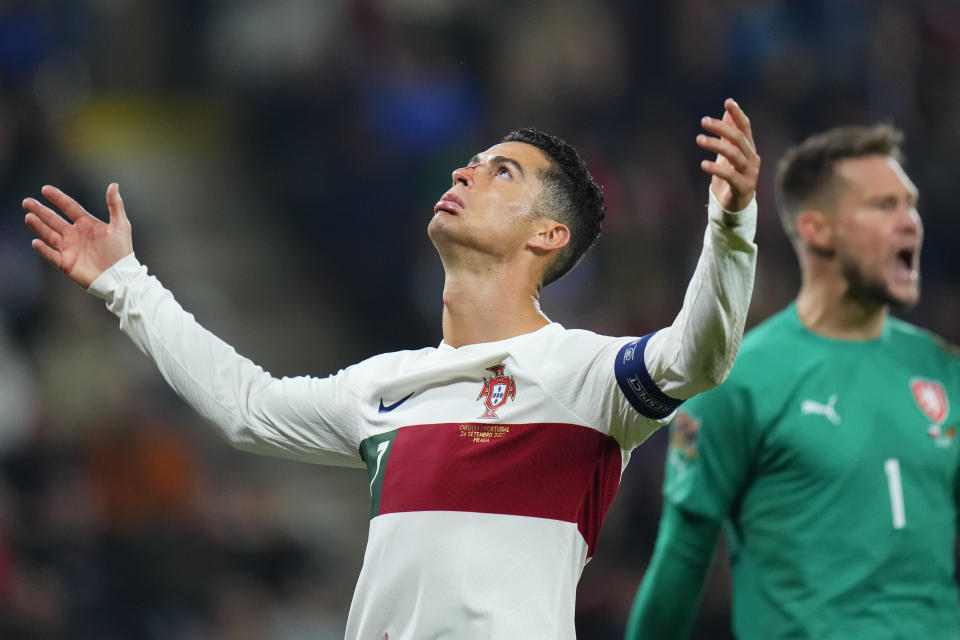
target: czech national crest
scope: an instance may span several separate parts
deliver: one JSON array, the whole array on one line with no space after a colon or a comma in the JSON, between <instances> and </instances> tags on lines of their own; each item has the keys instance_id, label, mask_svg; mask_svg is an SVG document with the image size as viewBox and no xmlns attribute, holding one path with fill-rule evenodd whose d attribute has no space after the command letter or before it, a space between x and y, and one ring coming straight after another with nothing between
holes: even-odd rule
<instances>
[{"instance_id":1,"label":"czech national crest","mask_svg":"<svg viewBox=\"0 0 960 640\"><path fill-rule=\"evenodd\" d=\"M505 365L500 364L486 368L493 373L493 377L489 378L483 377L483 387L476 400L482 399L486 409L479 419L497 419L496 410L505 404L509 398L515 398L516 386L513 377L504 374Z\"/></svg>"},{"instance_id":2,"label":"czech national crest","mask_svg":"<svg viewBox=\"0 0 960 640\"><path fill-rule=\"evenodd\" d=\"M937 424L943 423L949 410L949 405L946 393L942 384L937 381L919 378L913 378L910 383L912 394L919 408L931 421Z\"/></svg>"}]
</instances>

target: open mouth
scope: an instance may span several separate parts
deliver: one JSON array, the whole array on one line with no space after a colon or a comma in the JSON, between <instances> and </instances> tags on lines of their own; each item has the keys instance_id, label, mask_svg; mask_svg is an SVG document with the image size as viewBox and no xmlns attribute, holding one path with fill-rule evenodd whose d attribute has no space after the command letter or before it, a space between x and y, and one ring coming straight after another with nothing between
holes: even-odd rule
<instances>
[{"instance_id":1,"label":"open mouth","mask_svg":"<svg viewBox=\"0 0 960 640\"><path fill-rule=\"evenodd\" d=\"M906 248L908 249L903 249L897 252L896 256L899 263L907 268L912 270L914 267L914 263L916 252L913 248Z\"/></svg>"},{"instance_id":2,"label":"open mouth","mask_svg":"<svg viewBox=\"0 0 960 640\"><path fill-rule=\"evenodd\" d=\"M912 283L918 280L919 276L919 269L918 265L919 259L919 252L917 248L913 247L898 250L895 255L894 268L894 278L907 280Z\"/></svg>"}]
</instances>

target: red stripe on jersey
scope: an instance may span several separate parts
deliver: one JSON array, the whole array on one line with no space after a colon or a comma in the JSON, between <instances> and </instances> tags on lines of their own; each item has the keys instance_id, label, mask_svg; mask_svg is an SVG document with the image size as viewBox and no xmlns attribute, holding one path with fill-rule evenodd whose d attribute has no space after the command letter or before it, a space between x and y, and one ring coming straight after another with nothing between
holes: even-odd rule
<instances>
[{"instance_id":1,"label":"red stripe on jersey","mask_svg":"<svg viewBox=\"0 0 960 640\"><path fill-rule=\"evenodd\" d=\"M452 423L410 426L399 429L391 448L384 473L378 514L414 511L461 511L537 517L576 523L588 546L588 556L592 555L603 519L619 486L622 458L620 447L612 437L583 426L559 423L507 424Z\"/></svg>"}]
</instances>

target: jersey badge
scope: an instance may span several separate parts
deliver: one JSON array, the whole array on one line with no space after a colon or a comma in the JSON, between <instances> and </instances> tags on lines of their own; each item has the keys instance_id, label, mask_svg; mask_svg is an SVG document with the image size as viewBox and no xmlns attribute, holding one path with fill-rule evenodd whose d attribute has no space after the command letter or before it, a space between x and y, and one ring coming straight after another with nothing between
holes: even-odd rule
<instances>
[{"instance_id":1,"label":"jersey badge","mask_svg":"<svg viewBox=\"0 0 960 640\"><path fill-rule=\"evenodd\" d=\"M937 425L941 425L945 420L949 410L949 402L943 385L938 381L920 378L913 378L910 382L910 389L918 406L925 416Z\"/></svg>"},{"instance_id":2,"label":"jersey badge","mask_svg":"<svg viewBox=\"0 0 960 640\"><path fill-rule=\"evenodd\" d=\"M676 414L671 426L670 445L673 450L682 455L683 458L690 460L697 456L698 433L701 425L701 422L688 413L681 411Z\"/></svg>"},{"instance_id":3,"label":"jersey badge","mask_svg":"<svg viewBox=\"0 0 960 640\"><path fill-rule=\"evenodd\" d=\"M944 429L939 424L929 425L927 432L937 446L941 448L949 448L956 436L956 429L954 426L950 426Z\"/></svg>"},{"instance_id":4,"label":"jersey badge","mask_svg":"<svg viewBox=\"0 0 960 640\"><path fill-rule=\"evenodd\" d=\"M505 365L501 364L486 368L494 374L490 379L483 377L483 387L477 398L478 402L482 398L485 409L479 419L497 419L496 410L503 406L509 398L515 398L516 385L513 377L504 374Z\"/></svg>"},{"instance_id":5,"label":"jersey badge","mask_svg":"<svg viewBox=\"0 0 960 640\"><path fill-rule=\"evenodd\" d=\"M821 415L835 425L841 424L841 418L835 409L837 398L837 394L832 394L828 399L827 403L823 404L813 400L804 400L801 405L801 412L805 415Z\"/></svg>"}]
</instances>

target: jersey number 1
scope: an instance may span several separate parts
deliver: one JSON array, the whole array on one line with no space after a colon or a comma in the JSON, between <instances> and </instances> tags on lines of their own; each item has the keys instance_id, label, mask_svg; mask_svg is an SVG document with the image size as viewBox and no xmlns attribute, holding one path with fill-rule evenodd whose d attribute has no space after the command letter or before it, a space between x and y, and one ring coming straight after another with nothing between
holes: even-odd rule
<instances>
[{"instance_id":1,"label":"jersey number 1","mask_svg":"<svg viewBox=\"0 0 960 640\"><path fill-rule=\"evenodd\" d=\"M899 460L895 458L885 460L884 467L887 477L891 505L893 529L903 529L906 523L902 485Z\"/></svg>"}]
</instances>

